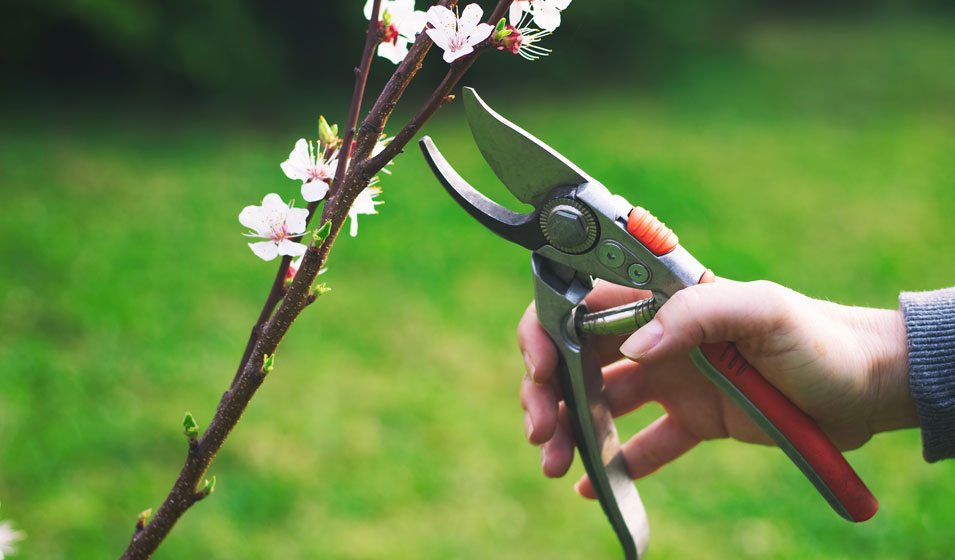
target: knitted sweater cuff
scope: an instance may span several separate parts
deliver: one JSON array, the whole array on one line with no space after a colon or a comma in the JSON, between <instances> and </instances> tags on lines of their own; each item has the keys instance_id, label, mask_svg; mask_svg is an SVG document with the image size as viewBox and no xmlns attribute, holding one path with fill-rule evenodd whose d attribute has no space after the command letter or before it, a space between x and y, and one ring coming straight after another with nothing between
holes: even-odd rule
<instances>
[{"instance_id":1,"label":"knitted sweater cuff","mask_svg":"<svg viewBox=\"0 0 955 560\"><path fill-rule=\"evenodd\" d=\"M955 457L955 287L928 292L904 292L900 294L899 301L905 320L908 343L911 394L915 400L921 427L924 459L929 462Z\"/></svg>"}]
</instances>

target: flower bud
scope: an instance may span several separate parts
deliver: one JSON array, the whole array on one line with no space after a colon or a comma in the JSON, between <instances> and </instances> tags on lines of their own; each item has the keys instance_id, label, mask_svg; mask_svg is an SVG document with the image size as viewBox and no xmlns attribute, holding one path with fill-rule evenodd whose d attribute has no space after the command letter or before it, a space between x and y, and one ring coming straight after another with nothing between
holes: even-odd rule
<instances>
[{"instance_id":1,"label":"flower bud","mask_svg":"<svg viewBox=\"0 0 955 560\"><path fill-rule=\"evenodd\" d=\"M330 126L323 116L319 116L319 134L320 142L325 146L329 146L337 144L340 140L338 137L338 128L337 124Z\"/></svg>"},{"instance_id":2,"label":"flower bud","mask_svg":"<svg viewBox=\"0 0 955 560\"><path fill-rule=\"evenodd\" d=\"M378 24L378 29L380 40L384 43L391 43L396 44L399 36L399 31L387 9L383 13L381 19Z\"/></svg>"},{"instance_id":3,"label":"flower bud","mask_svg":"<svg viewBox=\"0 0 955 560\"><path fill-rule=\"evenodd\" d=\"M523 42L523 36L521 32L512 25L505 24L503 18L492 35L492 42L498 50L505 50L517 55Z\"/></svg>"}]
</instances>

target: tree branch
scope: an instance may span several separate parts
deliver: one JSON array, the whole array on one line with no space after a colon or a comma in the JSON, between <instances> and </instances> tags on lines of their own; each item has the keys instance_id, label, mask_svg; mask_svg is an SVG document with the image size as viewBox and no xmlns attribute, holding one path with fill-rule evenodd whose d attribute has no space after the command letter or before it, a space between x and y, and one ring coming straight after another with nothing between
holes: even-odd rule
<instances>
[{"instance_id":1,"label":"tree branch","mask_svg":"<svg viewBox=\"0 0 955 560\"><path fill-rule=\"evenodd\" d=\"M347 214L346 206L341 218L337 218L331 233L318 248L312 243L306 253L299 270L287 293L282 298L283 286L290 259L286 256L282 259L271 289L246 348L236 376L229 390L224 393L209 427L195 445L189 445L185 462L174 485L151 521L140 529L139 525L121 559L148 559L188 509L203 496L197 489L202 478L220 448L239 420L266 375L262 368L266 355L273 355L289 327L305 306L313 283ZM378 38L377 26L381 0L374 0L361 62L352 99L349 122L350 130L346 131L346 147L350 147L370 63ZM346 158L341 158L335 183L341 183L344 178ZM319 203L314 202L308 205L310 220ZM272 311L280 301L280 306L271 319Z\"/></svg>"},{"instance_id":2,"label":"tree branch","mask_svg":"<svg viewBox=\"0 0 955 560\"><path fill-rule=\"evenodd\" d=\"M290 260L287 256L281 261L270 291L250 337L232 385L223 395L212 420L200 439L189 444L185 462L172 488L150 522L138 524L122 559L145 559L150 557L189 508L206 495L199 490L199 484L218 451L239 420L268 373L264 368L266 356L273 356L292 323L308 304L315 280L348 216L351 205L373 176L397 154L443 103L448 94L483 49L454 63L442 82L418 112L381 154L367 160L396 103L419 68L432 43L425 33L420 34L405 59L399 66L359 129L356 128L371 59L379 39L377 26L381 0L374 0L361 62L358 69L339 164L322 213L322 222L331 222L329 234L319 245L312 241L293 280L285 293L284 283ZM500 18L512 0L500 0L490 18L492 22ZM353 142L356 136L356 166L349 165ZM310 222L320 202L313 202L308 205ZM441 5L453 5L457 0L440 0Z\"/></svg>"}]
</instances>

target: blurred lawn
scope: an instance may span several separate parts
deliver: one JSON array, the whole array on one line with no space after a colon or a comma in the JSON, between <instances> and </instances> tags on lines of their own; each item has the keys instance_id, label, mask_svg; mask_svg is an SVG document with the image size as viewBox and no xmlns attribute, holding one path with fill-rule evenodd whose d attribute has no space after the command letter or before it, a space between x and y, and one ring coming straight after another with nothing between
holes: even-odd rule
<instances>
[{"instance_id":1,"label":"blurred lawn","mask_svg":"<svg viewBox=\"0 0 955 560\"><path fill-rule=\"evenodd\" d=\"M180 420L187 409L205 426L231 376L274 270L248 251L235 215L271 190L288 197L297 189L277 168L297 137L312 134L313 108L302 108L301 126L274 130L193 118L58 117L6 107L0 137L0 178L4 215L0 223L0 518L11 518L30 534L18 557L50 559L109 558L124 549L139 510L159 506L185 456ZM323 278L334 290L302 316L282 346L276 368L210 470L218 478L217 493L188 513L155 558L616 558L618 547L597 505L577 498L570 489L581 467L562 481L539 476L536 450L525 444L517 393L523 370L512 331L532 292L525 253L482 230L443 193L414 149L398 159L385 186L380 216L362 217L358 238L341 238ZM849 304L895 307L898 290L939 288L955 283L951 243L955 235L955 28L931 22L755 26L738 56L698 61L660 91L602 86L536 95L484 89L489 103L556 147L609 187L662 217L699 259L727 277L776 280L811 295ZM880 435L848 457L883 504L878 516L862 525L839 520L778 450L714 441L638 485L652 520L651 558L949 558L953 544L955 464L924 464L917 431ZM427 128L452 162L479 187L503 195L471 142L459 107L451 105ZM623 433L632 433L660 412L653 406L620 421Z\"/></svg>"}]
</instances>

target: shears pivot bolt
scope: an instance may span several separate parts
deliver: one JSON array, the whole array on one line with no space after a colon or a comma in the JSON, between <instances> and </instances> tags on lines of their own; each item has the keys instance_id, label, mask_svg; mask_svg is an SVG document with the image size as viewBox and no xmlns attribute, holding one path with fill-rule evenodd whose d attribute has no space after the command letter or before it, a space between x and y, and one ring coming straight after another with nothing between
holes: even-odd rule
<instances>
[{"instance_id":1,"label":"shears pivot bolt","mask_svg":"<svg viewBox=\"0 0 955 560\"><path fill-rule=\"evenodd\" d=\"M540 213L541 228L548 243L560 250L567 253L576 254L583 253L592 247L598 235L598 226L596 218L588 207L572 199L566 198L556 198L546 204Z\"/></svg>"}]
</instances>

